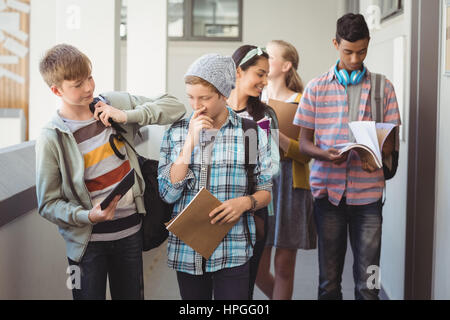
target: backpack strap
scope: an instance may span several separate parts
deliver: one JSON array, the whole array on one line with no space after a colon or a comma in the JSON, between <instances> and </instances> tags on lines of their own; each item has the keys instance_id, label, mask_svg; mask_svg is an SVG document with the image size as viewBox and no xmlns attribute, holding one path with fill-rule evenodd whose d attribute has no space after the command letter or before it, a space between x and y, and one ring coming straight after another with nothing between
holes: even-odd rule
<instances>
[{"instance_id":1,"label":"backpack strap","mask_svg":"<svg viewBox=\"0 0 450 320\"><path fill-rule=\"evenodd\" d=\"M116 134L110 136L110 144L114 152L119 158L123 160L125 156L121 154L120 153L115 146L112 139L115 138L126 143L132 150L136 155L138 157L142 156L136 151L136 150L130 142L126 139L122 133L126 133L127 131L121 127L122 126L115 124L118 125L116 126L121 128L121 130L117 130L117 129L114 125L114 127L116 130ZM142 136L139 131L138 130L138 135Z\"/></svg>"},{"instance_id":2,"label":"backpack strap","mask_svg":"<svg viewBox=\"0 0 450 320\"><path fill-rule=\"evenodd\" d=\"M378 123L384 122L384 96L385 80L385 76L375 73L371 73L371 90L370 94L371 98L371 102L372 120Z\"/></svg>"},{"instance_id":3,"label":"backpack strap","mask_svg":"<svg viewBox=\"0 0 450 320\"><path fill-rule=\"evenodd\" d=\"M386 79L384 75L373 73L371 73L371 102L372 120L377 123L384 122L384 92L386 81ZM391 163L391 168L387 167L383 160L383 171L385 180L391 179L395 175L398 164L398 153L395 147L390 159ZM383 188L382 205L384 206L386 199L386 188ZM395 132L394 136L395 146L397 143L397 137Z\"/></svg>"},{"instance_id":4,"label":"backpack strap","mask_svg":"<svg viewBox=\"0 0 450 320\"><path fill-rule=\"evenodd\" d=\"M248 130L254 130L257 134L257 123L254 121L246 118L242 118L242 125L244 133L245 151L245 165L248 179L247 194L253 194L255 191L255 187L254 170L256 166L256 153L251 154L254 156L250 160L250 137L245 134Z\"/></svg>"},{"instance_id":5,"label":"backpack strap","mask_svg":"<svg viewBox=\"0 0 450 320\"><path fill-rule=\"evenodd\" d=\"M301 99L302 95L303 94L299 93L298 94L294 101L295 104L299 104Z\"/></svg>"},{"instance_id":6,"label":"backpack strap","mask_svg":"<svg viewBox=\"0 0 450 320\"><path fill-rule=\"evenodd\" d=\"M257 123L254 121L246 118L242 118L242 127L244 132L245 148L245 166L247 174L247 194L253 194L255 190L255 182L254 171L256 164L256 158L250 159L250 140L249 136L245 134L248 130L254 129L257 133ZM244 221L244 225L246 233L247 240L253 248L254 246L251 240L249 227L248 222L248 213L245 213ZM256 152L254 156L256 157Z\"/></svg>"}]
</instances>

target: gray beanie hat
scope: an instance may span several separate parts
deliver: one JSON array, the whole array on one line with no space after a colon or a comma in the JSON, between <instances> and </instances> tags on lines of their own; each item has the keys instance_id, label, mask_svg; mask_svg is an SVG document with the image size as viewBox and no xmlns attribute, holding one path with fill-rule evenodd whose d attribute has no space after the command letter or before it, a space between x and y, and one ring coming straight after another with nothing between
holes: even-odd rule
<instances>
[{"instance_id":1,"label":"gray beanie hat","mask_svg":"<svg viewBox=\"0 0 450 320\"><path fill-rule=\"evenodd\" d=\"M236 67L232 57L223 56L216 54L206 54L196 60L189 68L185 75L185 79L188 76L195 76L201 78L214 86L221 94L227 98L230 96L231 91L235 88L236 76Z\"/></svg>"}]
</instances>

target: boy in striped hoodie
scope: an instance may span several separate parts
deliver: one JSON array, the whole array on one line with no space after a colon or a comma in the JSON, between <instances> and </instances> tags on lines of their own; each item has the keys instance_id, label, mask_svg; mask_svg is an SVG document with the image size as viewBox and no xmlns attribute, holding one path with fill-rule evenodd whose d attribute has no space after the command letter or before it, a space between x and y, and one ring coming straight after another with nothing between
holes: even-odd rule
<instances>
[{"instance_id":1,"label":"boy in striped hoodie","mask_svg":"<svg viewBox=\"0 0 450 320\"><path fill-rule=\"evenodd\" d=\"M110 118L127 132L122 134L128 142L133 143L135 135L141 126L152 124L170 124L180 119L185 114L185 108L176 98L166 95L153 99L116 92L101 94L101 100L95 106L95 113L91 112L89 105L93 100L95 85L91 72L91 63L87 56L73 46L62 44L49 49L40 64L40 72L53 93L61 98L62 104L52 119L43 129L36 143L37 180L36 185L39 214L57 225L66 242L68 260L71 268L78 268L81 278L72 289L74 299L105 299L107 276L109 280L111 297L115 299L143 299L141 215L146 213L143 200L144 182L135 153L128 145L114 138L116 131L111 125ZM121 199L118 195L103 211L99 205L133 167L135 171L135 184Z\"/></svg>"}]
</instances>

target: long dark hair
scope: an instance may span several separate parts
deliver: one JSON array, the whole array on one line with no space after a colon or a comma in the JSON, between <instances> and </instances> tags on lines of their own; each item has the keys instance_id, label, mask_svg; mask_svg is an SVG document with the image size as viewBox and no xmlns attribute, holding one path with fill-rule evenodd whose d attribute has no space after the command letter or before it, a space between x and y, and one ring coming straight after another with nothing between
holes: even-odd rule
<instances>
[{"instance_id":1,"label":"long dark hair","mask_svg":"<svg viewBox=\"0 0 450 320\"><path fill-rule=\"evenodd\" d=\"M243 45L234 52L232 56L237 68L240 67L242 71L245 71L252 66L256 65L259 59L264 58L269 59L268 53L264 52L260 55L256 55L252 58L239 67L239 65L249 51L250 51L258 47L251 45ZM254 120L258 121L264 117L267 109L267 105L263 103L259 97L248 96L247 111Z\"/></svg>"}]
</instances>

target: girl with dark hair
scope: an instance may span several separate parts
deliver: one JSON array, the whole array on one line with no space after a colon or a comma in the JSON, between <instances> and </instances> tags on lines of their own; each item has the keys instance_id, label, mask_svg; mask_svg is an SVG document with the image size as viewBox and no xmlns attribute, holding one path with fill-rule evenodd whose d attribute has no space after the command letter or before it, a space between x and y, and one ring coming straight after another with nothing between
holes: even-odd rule
<instances>
[{"instance_id":1,"label":"girl with dark hair","mask_svg":"<svg viewBox=\"0 0 450 320\"><path fill-rule=\"evenodd\" d=\"M267 78L269 71L268 55L265 49L250 45L244 45L237 49L232 56L237 68L236 75L236 86L227 101L228 105L240 116L256 121L258 121L266 117L271 120L271 133L277 132L278 128L278 121L276 116L274 110L260 100L260 96L264 88L267 84ZM257 239L254 248L253 256L250 261L250 279L249 298L251 299L253 295L253 291L260 258L264 248L267 235L267 215L273 215L273 207L271 203L267 208L255 212L255 222L257 226ZM279 159L278 144L270 133L271 144L272 174L277 175L279 168Z\"/></svg>"},{"instance_id":2,"label":"girl with dark hair","mask_svg":"<svg viewBox=\"0 0 450 320\"><path fill-rule=\"evenodd\" d=\"M297 249L316 249L316 233L313 216L313 201L309 184L309 162L311 158L299 152L299 140L291 139L279 131L280 150L283 157L280 163L280 174L273 178L273 202L275 214L268 219L268 237L264 251L262 255L256 282L258 286L270 299L278 300L292 299ZM289 103L298 104L303 93L303 83L297 72L299 61L299 56L295 47L286 41L278 40L269 41L267 46L270 70L268 77L268 89L263 91L262 100L267 101L271 99L282 101ZM275 275L271 274L270 270L272 247L276 248L274 260L275 270Z\"/></svg>"}]
</instances>

